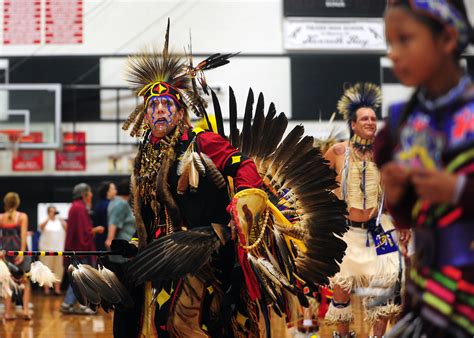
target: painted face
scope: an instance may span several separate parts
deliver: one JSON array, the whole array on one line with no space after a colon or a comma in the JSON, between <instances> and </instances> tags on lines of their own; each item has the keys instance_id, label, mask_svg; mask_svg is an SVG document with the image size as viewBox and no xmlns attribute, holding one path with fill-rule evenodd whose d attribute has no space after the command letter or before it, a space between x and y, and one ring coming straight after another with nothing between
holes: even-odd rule
<instances>
[{"instance_id":1,"label":"painted face","mask_svg":"<svg viewBox=\"0 0 474 338\"><path fill-rule=\"evenodd\" d=\"M364 139L370 139L374 137L377 129L377 118L375 113L373 109L364 107L358 109L356 113L356 121L351 123L351 126L354 133L355 134Z\"/></svg>"},{"instance_id":2,"label":"painted face","mask_svg":"<svg viewBox=\"0 0 474 338\"><path fill-rule=\"evenodd\" d=\"M388 56L393 61L395 74L402 83L408 86L428 86L433 83L434 79L440 76L443 71L445 62L451 57L446 51L440 37L435 37L428 26L418 20L405 9L396 7L388 10L385 17L386 33L387 42L389 46Z\"/></svg>"},{"instance_id":3,"label":"painted face","mask_svg":"<svg viewBox=\"0 0 474 338\"><path fill-rule=\"evenodd\" d=\"M178 109L173 99L167 96L152 97L147 106L145 119L150 127L152 134L156 137L162 138L170 133L177 125L183 116L183 109Z\"/></svg>"}]
</instances>

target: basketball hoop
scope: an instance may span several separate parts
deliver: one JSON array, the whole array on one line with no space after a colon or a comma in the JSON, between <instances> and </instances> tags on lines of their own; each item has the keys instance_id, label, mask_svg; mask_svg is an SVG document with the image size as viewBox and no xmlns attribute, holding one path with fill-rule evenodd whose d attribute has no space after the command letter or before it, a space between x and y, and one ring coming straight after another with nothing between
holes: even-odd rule
<instances>
[{"instance_id":1,"label":"basketball hoop","mask_svg":"<svg viewBox=\"0 0 474 338\"><path fill-rule=\"evenodd\" d=\"M19 144L22 140L23 132L22 130L10 129L6 129L4 130L0 130L0 134L1 134L5 135L2 137L7 139L6 143L5 141L7 151L11 151L13 156L16 156L18 152L19 148Z\"/></svg>"}]
</instances>

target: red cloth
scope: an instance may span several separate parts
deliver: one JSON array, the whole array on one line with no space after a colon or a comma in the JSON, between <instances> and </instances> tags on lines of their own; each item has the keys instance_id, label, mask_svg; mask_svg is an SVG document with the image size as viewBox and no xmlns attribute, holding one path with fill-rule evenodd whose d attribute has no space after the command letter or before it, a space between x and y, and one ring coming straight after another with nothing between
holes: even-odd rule
<instances>
[{"instance_id":1,"label":"red cloth","mask_svg":"<svg viewBox=\"0 0 474 338\"><path fill-rule=\"evenodd\" d=\"M81 200L74 200L68 214L66 237L65 246L65 250L80 251L95 251L95 245L93 239L92 229L93 225L88 213L85 203Z\"/></svg>"},{"instance_id":2,"label":"red cloth","mask_svg":"<svg viewBox=\"0 0 474 338\"><path fill-rule=\"evenodd\" d=\"M218 134L210 132L206 132L199 134L197 140L200 151L204 153L210 157L218 169L223 172L229 158L233 155L239 152L238 150L231 145L228 141ZM240 165L234 178L234 185L237 190L241 190L244 188L260 188L263 183L254 163L251 159L245 159Z\"/></svg>"}]
</instances>

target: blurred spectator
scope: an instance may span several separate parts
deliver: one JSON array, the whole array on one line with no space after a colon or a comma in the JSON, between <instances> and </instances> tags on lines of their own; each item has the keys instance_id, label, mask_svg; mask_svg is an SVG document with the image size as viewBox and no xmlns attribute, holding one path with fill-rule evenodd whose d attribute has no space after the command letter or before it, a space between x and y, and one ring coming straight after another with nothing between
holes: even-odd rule
<instances>
[{"instance_id":1,"label":"blurred spectator","mask_svg":"<svg viewBox=\"0 0 474 338\"><path fill-rule=\"evenodd\" d=\"M47 217L43 222L38 225L41 232L41 235L39 239L39 249L42 251L61 251L64 249L67 223L57 215L60 214L54 206L49 206L47 209ZM64 270L61 257L55 256L44 256L39 259L47 266L48 266L58 279L62 279ZM61 283L57 281L54 285L54 292L57 296L61 294L61 289L60 291ZM44 292L47 296L50 292L49 286L44 285Z\"/></svg>"},{"instance_id":2,"label":"blurred spectator","mask_svg":"<svg viewBox=\"0 0 474 338\"><path fill-rule=\"evenodd\" d=\"M14 192L8 192L3 199L5 213L0 215L1 245L1 250L26 251L27 247L26 239L28 226L28 215L17 210L20 204L20 198L18 194ZM15 281L24 285L23 297L22 298L23 308L22 317L27 320L31 320L31 315L29 310L29 306L31 294L31 287L29 281L24 274L19 274ZM13 264L24 272L28 272L31 264L31 257L17 256L13 257L5 256L6 260ZM15 318L13 303L11 297L5 297L5 310L4 319L10 320ZM21 299L17 299L17 303L21 303Z\"/></svg>"},{"instance_id":3,"label":"blurred spectator","mask_svg":"<svg viewBox=\"0 0 474 338\"><path fill-rule=\"evenodd\" d=\"M121 181L118 186L117 193L118 196L110 202L108 209L108 235L105 244L108 250L110 248L111 243L114 239L130 241L136 230L136 224L132 209L129 203L130 193L130 179L126 178ZM126 261L126 259L120 256L110 256L109 259L112 263L122 263Z\"/></svg>"},{"instance_id":4,"label":"blurred spectator","mask_svg":"<svg viewBox=\"0 0 474 338\"><path fill-rule=\"evenodd\" d=\"M110 201L114 199L117 194L117 190L115 184L110 181L104 181L100 186L98 191L100 200L99 200L94 209L94 227L101 226L105 228L104 232L95 236L94 240L96 247L96 249L101 251L106 250L105 244L105 240L107 239L108 212L108 208Z\"/></svg>"},{"instance_id":5,"label":"blurred spectator","mask_svg":"<svg viewBox=\"0 0 474 338\"><path fill-rule=\"evenodd\" d=\"M88 211L90 209L93 195L90 186L85 183L79 183L73 189L73 202L69 211L68 218L68 225L66 233L65 251L95 251L94 236L95 234L104 232L104 226L93 227ZM61 306L61 312L65 314L93 314L96 312L85 306L81 305L75 308L77 300L73 292L71 284L69 284L64 300ZM77 259L79 263L93 265L92 256L79 257Z\"/></svg>"}]
</instances>

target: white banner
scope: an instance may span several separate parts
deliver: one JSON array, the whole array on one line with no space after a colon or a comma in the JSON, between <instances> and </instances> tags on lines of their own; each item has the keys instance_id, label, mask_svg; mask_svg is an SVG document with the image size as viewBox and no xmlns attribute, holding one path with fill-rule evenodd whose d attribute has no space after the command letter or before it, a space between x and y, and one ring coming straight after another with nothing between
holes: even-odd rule
<instances>
[{"instance_id":1,"label":"white banner","mask_svg":"<svg viewBox=\"0 0 474 338\"><path fill-rule=\"evenodd\" d=\"M284 48L290 50L311 50L334 51L386 51L386 46L383 19L370 20L366 19L338 19L332 20L317 18L293 18L284 20Z\"/></svg>"}]
</instances>

